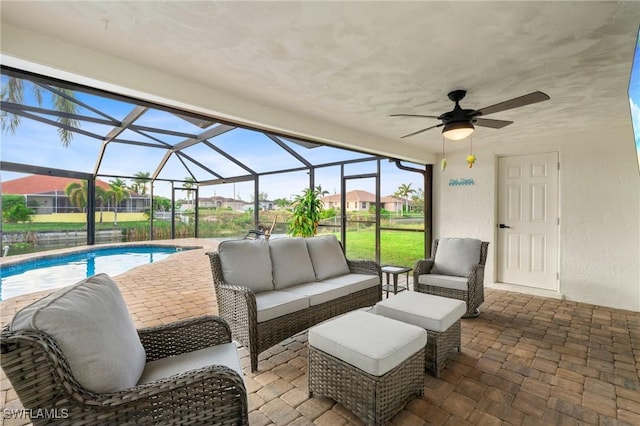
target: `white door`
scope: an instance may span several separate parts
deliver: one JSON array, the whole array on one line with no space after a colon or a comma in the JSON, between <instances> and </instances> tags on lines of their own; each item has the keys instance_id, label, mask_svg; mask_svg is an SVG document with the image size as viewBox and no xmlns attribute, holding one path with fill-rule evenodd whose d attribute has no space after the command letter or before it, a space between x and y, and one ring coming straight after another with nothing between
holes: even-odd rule
<instances>
[{"instance_id":1,"label":"white door","mask_svg":"<svg viewBox=\"0 0 640 426\"><path fill-rule=\"evenodd\" d=\"M498 171L499 178L498 187L498 265L497 270L499 282L551 290L558 290L558 228L559 224L558 209L558 153L548 153L506 157L499 158Z\"/></svg>"}]
</instances>

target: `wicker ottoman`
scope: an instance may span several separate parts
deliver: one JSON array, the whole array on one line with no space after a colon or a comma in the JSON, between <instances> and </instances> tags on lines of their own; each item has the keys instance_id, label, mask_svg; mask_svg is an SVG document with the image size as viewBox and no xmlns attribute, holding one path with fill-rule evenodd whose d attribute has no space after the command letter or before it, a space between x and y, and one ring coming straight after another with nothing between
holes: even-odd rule
<instances>
[{"instance_id":1,"label":"wicker ottoman","mask_svg":"<svg viewBox=\"0 0 640 426\"><path fill-rule=\"evenodd\" d=\"M309 367L308 371L309 395L323 395L341 403L369 425L384 425L414 396L422 396L424 391L424 353L427 337L425 330L415 326L363 311L355 311L311 328L308 333L309 351Z\"/></svg>"},{"instance_id":2,"label":"wicker ottoman","mask_svg":"<svg viewBox=\"0 0 640 426\"><path fill-rule=\"evenodd\" d=\"M466 312L466 305L464 301L411 291L399 294L377 303L375 307L376 314L401 321L421 327L427 330L429 334L426 350L426 369L438 378L447 361L460 351L461 341L461 319Z\"/></svg>"}]
</instances>

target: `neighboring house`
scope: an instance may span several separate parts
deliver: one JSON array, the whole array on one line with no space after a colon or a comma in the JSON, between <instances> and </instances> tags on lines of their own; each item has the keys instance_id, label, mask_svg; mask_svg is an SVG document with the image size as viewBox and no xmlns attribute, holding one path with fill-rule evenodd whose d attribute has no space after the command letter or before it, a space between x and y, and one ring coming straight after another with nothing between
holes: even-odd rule
<instances>
[{"instance_id":1,"label":"neighboring house","mask_svg":"<svg viewBox=\"0 0 640 426\"><path fill-rule=\"evenodd\" d=\"M274 210L276 204L272 201L266 200L262 200L260 201L259 202L259 210L261 211ZM249 202L244 205L243 209L246 211L251 210L255 207L253 202Z\"/></svg>"},{"instance_id":2,"label":"neighboring house","mask_svg":"<svg viewBox=\"0 0 640 426\"><path fill-rule=\"evenodd\" d=\"M63 177L40 175L30 175L25 177L3 182L2 183L2 194L23 195L28 207L34 210L36 214L69 213L80 211L77 207L71 204L65 193L65 189L67 185L73 182L80 182L80 179L75 179ZM149 206L149 197L145 195L141 195L134 192L130 192L128 197L119 204L118 209L119 212L140 212ZM96 179L96 185L106 190L110 189L109 183Z\"/></svg>"},{"instance_id":3,"label":"neighboring house","mask_svg":"<svg viewBox=\"0 0 640 426\"><path fill-rule=\"evenodd\" d=\"M214 196L210 197L202 197L198 199L198 204L199 208L222 208L236 210L240 211L245 209L245 206L249 204L253 207L253 203L248 203L244 201L220 196Z\"/></svg>"},{"instance_id":4,"label":"neighboring house","mask_svg":"<svg viewBox=\"0 0 640 426\"><path fill-rule=\"evenodd\" d=\"M368 211L371 206L375 206L375 194L362 190L354 190L346 193L346 201L345 211ZM394 212L398 211L402 211L402 207L404 203L403 199L392 196L384 196L379 199L383 209ZM333 194L322 198L325 209L335 208L340 209L341 194Z\"/></svg>"}]
</instances>

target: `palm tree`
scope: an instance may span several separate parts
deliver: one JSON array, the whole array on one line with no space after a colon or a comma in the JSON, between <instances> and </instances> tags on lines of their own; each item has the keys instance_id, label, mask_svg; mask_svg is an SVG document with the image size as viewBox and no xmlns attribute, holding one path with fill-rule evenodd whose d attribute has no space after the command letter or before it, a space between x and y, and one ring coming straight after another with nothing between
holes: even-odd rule
<instances>
[{"instance_id":1,"label":"palm tree","mask_svg":"<svg viewBox=\"0 0 640 426\"><path fill-rule=\"evenodd\" d=\"M80 121L70 118L69 114L74 115L78 113L78 105L70 99L74 99L74 91L63 88L56 88L56 92L51 91L53 109L59 112L66 113L57 118L58 123L67 127L58 127L58 133L64 147L68 147L73 137L74 133L68 128L80 128ZM0 96L3 102L8 102L18 104L23 104L25 91L25 80L14 77L9 77L6 84L2 88L0 92ZM0 114L1 125L3 133L8 133L15 134L21 122L21 118L19 115L9 112L3 110ZM27 82L31 87L33 95L39 106L42 106L43 100L43 87Z\"/></svg>"},{"instance_id":2,"label":"palm tree","mask_svg":"<svg viewBox=\"0 0 640 426\"><path fill-rule=\"evenodd\" d=\"M290 205L290 201L288 199L284 198L277 198L279 199L275 199L274 202L279 209L284 209L288 206Z\"/></svg>"},{"instance_id":3,"label":"palm tree","mask_svg":"<svg viewBox=\"0 0 640 426\"><path fill-rule=\"evenodd\" d=\"M405 200L405 211L409 212L408 211L408 209L409 195L414 193L417 192L413 189L411 187L412 183L408 184L401 184L396 192L396 194Z\"/></svg>"},{"instance_id":4,"label":"palm tree","mask_svg":"<svg viewBox=\"0 0 640 426\"><path fill-rule=\"evenodd\" d=\"M108 204L110 196L109 191L99 186L95 187L96 202L99 202L100 206L100 210L99 223L103 223L103 213L105 204Z\"/></svg>"},{"instance_id":5,"label":"palm tree","mask_svg":"<svg viewBox=\"0 0 640 426\"><path fill-rule=\"evenodd\" d=\"M186 192L186 196L188 204L191 206L191 202L190 201L193 189L195 185L195 180L191 177L186 177L183 186L185 188Z\"/></svg>"},{"instance_id":6,"label":"palm tree","mask_svg":"<svg viewBox=\"0 0 640 426\"><path fill-rule=\"evenodd\" d=\"M119 178L116 179L109 182L110 189L108 192L110 197L114 202L114 225L117 225L117 210L119 203L123 201L127 197L128 193L126 187L126 183Z\"/></svg>"},{"instance_id":7,"label":"palm tree","mask_svg":"<svg viewBox=\"0 0 640 426\"><path fill-rule=\"evenodd\" d=\"M323 190L321 185L317 185L319 186L316 186L316 190L320 198L323 198L324 196L329 194L329 191L325 190Z\"/></svg>"},{"instance_id":8,"label":"palm tree","mask_svg":"<svg viewBox=\"0 0 640 426\"><path fill-rule=\"evenodd\" d=\"M147 184L150 179L150 172L143 172L141 171L134 174L135 180L134 178L135 191L141 195L146 195L147 189Z\"/></svg>"},{"instance_id":9,"label":"palm tree","mask_svg":"<svg viewBox=\"0 0 640 426\"><path fill-rule=\"evenodd\" d=\"M77 181L69 183L65 188L65 195L68 197L70 204L84 211L87 206L88 183L86 180L80 181L82 182Z\"/></svg>"}]
</instances>

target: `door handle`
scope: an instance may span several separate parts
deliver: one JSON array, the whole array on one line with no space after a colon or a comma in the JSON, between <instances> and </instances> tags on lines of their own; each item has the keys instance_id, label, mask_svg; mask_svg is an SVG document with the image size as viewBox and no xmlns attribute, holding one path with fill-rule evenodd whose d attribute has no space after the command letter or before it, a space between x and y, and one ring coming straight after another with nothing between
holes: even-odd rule
<instances>
[{"instance_id":1,"label":"door handle","mask_svg":"<svg viewBox=\"0 0 640 426\"><path fill-rule=\"evenodd\" d=\"M511 227L507 225L503 224L499 224L499 228L502 229L510 229Z\"/></svg>"}]
</instances>

